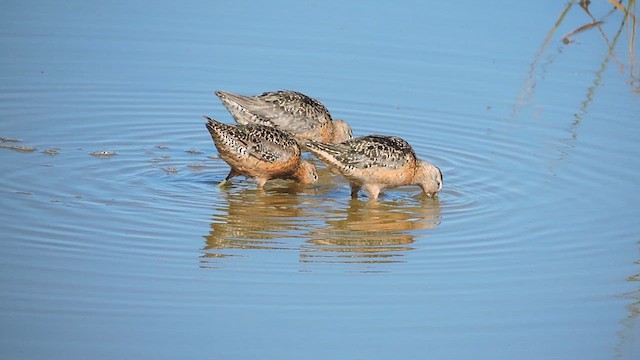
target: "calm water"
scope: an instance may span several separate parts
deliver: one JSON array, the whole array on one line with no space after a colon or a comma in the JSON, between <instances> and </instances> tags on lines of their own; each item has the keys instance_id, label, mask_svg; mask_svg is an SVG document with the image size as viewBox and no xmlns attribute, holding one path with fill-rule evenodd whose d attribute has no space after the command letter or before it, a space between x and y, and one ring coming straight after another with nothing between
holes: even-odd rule
<instances>
[{"instance_id":1,"label":"calm water","mask_svg":"<svg viewBox=\"0 0 640 360\"><path fill-rule=\"evenodd\" d=\"M640 354L640 225L637 214L640 197L640 110L638 50L622 12L612 12L608 1L593 1L589 10L603 25L572 35L565 45L561 38L592 20L576 3L550 1L492 2L466 7L456 2L389 4L278 1L259 6L250 2L180 3L128 2L91 5L84 2L4 2L0 7L0 208L0 353L2 358L128 359L414 359L470 358L541 359L637 359ZM296 89L321 100L337 118L349 120L356 135L375 133L400 135L413 144L419 156L442 167L446 185L438 200L422 199L416 186L387 191L378 203L350 199L347 182L323 169L319 185L303 189L283 180L270 183L264 192L240 178L224 190L215 186L229 170L217 156L201 115L233 121L213 93L217 88L249 95L276 89Z\"/></svg>"}]
</instances>

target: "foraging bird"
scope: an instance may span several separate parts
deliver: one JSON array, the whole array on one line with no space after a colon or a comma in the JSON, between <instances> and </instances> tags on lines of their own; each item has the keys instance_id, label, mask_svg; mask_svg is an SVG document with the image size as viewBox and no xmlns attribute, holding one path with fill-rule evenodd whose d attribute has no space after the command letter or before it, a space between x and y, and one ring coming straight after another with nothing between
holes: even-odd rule
<instances>
[{"instance_id":1,"label":"foraging bird","mask_svg":"<svg viewBox=\"0 0 640 360\"><path fill-rule=\"evenodd\" d=\"M329 143L338 143L352 138L352 131L348 123L342 120L333 120L327 108L318 101L299 92L282 90L284 91L267 92L256 96L244 96L222 91L214 92L221 100L223 104L232 115L238 124L256 124L274 127L292 134L297 138L301 145L305 143L299 139L306 139Z\"/></svg>"},{"instance_id":2,"label":"foraging bird","mask_svg":"<svg viewBox=\"0 0 640 360\"><path fill-rule=\"evenodd\" d=\"M382 189L408 185L418 185L428 197L433 197L442 189L443 179L442 173L439 168L432 164L418 159L412 147L404 140L398 137L377 135L371 135L352 139L338 144L327 144L311 140L305 143L308 150L315 155L330 168L338 170L350 183L352 197L357 197L358 191L362 188L368 192L370 197L375 200Z\"/></svg>"},{"instance_id":3,"label":"foraging bird","mask_svg":"<svg viewBox=\"0 0 640 360\"><path fill-rule=\"evenodd\" d=\"M235 126L221 123L211 118L204 116L207 121L206 126L210 133L221 158L231 166L229 174L220 185L224 184L236 176L242 175L256 180L259 188L263 187L266 182L271 179L291 179L304 184L315 183L318 179L316 165L301 159L301 150L292 136L275 128L259 125L241 125Z\"/></svg>"}]
</instances>

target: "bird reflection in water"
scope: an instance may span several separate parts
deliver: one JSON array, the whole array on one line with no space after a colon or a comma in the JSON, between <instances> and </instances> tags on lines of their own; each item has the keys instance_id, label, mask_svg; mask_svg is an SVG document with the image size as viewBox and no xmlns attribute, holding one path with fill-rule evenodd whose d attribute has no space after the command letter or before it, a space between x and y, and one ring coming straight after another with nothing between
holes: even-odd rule
<instances>
[{"instance_id":1,"label":"bird reflection in water","mask_svg":"<svg viewBox=\"0 0 640 360\"><path fill-rule=\"evenodd\" d=\"M363 263L368 264L402 262L401 257L408 251L412 250L417 231L436 227L440 222L440 208L439 199L410 200L405 203L398 201L369 202L355 199L350 200L347 209L326 210L326 226L322 228L313 230L309 235L309 239L301 250L300 259L304 263L317 262L342 263Z\"/></svg>"},{"instance_id":2,"label":"bird reflection in water","mask_svg":"<svg viewBox=\"0 0 640 360\"><path fill-rule=\"evenodd\" d=\"M203 249L202 262L205 267L211 265L214 259L240 255L239 249L282 250L294 248L298 245L287 240L301 235L308 213L302 205L303 191L312 191L303 189L299 185L291 183L284 187L272 187L267 190L256 189L249 187L240 191L232 190L221 192L227 199L219 202L221 206L213 216L210 226L210 233L205 236L205 245Z\"/></svg>"},{"instance_id":3,"label":"bird reflection in water","mask_svg":"<svg viewBox=\"0 0 640 360\"><path fill-rule=\"evenodd\" d=\"M420 196L397 198L376 202L354 199L338 199L334 201L318 195L323 189L307 189L291 184L290 186L263 190L252 188L222 192L227 199L219 202L221 206L213 217L209 234L205 236L205 244L201 261L202 267L216 267L219 259L234 256L241 256L245 250L299 251L299 260L301 264L320 263L343 263L376 264L401 262L406 252L412 250L416 237L423 236L422 230L436 227L440 222L440 204L438 198L433 199Z\"/></svg>"}]
</instances>

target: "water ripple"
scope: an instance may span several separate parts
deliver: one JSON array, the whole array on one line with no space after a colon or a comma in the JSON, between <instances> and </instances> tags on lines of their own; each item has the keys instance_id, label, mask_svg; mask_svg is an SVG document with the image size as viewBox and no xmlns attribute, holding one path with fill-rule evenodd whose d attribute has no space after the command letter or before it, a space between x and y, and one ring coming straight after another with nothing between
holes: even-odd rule
<instances>
[{"instance_id":1,"label":"water ripple","mask_svg":"<svg viewBox=\"0 0 640 360\"><path fill-rule=\"evenodd\" d=\"M27 197L79 211L73 216L85 218L85 222L53 231L52 242L75 231L99 230L112 235L127 233L121 242L74 245L96 253L110 248L113 252L135 256L145 253L160 257L172 256L164 250L180 248L167 233L159 234L154 229L167 226L167 218L180 214L186 219L170 221L175 236L204 215L209 219L209 231L201 248L201 266L219 266L222 258L245 255L247 251L279 250L297 252L300 264L341 263L374 264L403 263L419 241L428 244L430 255L413 257L413 261L425 262L424 269L459 267L468 258L489 263L505 257L508 252L526 251L523 239L546 236L541 226L524 227L508 215L523 205L519 199L526 195L554 191L551 185L557 178L558 154L567 154L563 128L556 126L537 126L498 116L489 110L481 117L472 117L463 112L444 112L382 102L368 103L334 99L330 101L353 127L356 136L371 133L398 135L411 142L419 157L437 164L444 172L444 188L436 201L422 199L417 186L386 191L378 204L369 204L366 199L350 200L347 181L321 168L321 181L316 187L302 188L286 182L273 181L264 192L257 190L252 182L239 179L229 188L221 189L214 186L228 173L228 166L218 157L199 115L207 109L230 122L228 113L211 93L149 89L148 93L133 92L121 83L105 84L101 87L69 83L48 91L36 88L18 88L0 93L3 99L40 98L39 105L28 110L42 115L28 119L32 132L2 133L3 145L55 150L41 153L15 152L7 159L13 171L1 180L3 188L15 194L15 201ZM561 192L543 205L551 207L569 199L568 195ZM109 207L107 219L87 212L87 208ZM157 248L144 241L151 233L166 242ZM8 108L16 120L26 115L24 107ZM557 145L541 148L539 140L558 137ZM66 112L44 112L51 106L64 108ZM64 125L52 128L41 126L42 121ZM568 179L585 179L588 174L572 174ZM86 119L88 109L95 109L96 115ZM448 241L432 240L445 233ZM533 200L531 207L541 206ZM129 229L140 229L137 235Z\"/></svg>"}]
</instances>

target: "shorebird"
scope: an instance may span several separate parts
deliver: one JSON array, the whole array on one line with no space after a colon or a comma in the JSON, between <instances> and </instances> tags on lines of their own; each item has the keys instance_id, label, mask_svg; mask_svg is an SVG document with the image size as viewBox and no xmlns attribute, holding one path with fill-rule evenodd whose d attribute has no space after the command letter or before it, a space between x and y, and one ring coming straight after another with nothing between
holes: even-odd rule
<instances>
[{"instance_id":1,"label":"shorebird","mask_svg":"<svg viewBox=\"0 0 640 360\"><path fill-rule=\"evenodd\" d=\"M364 189L369 195L371 199L377 199L379 194L382 189L408 185L418 185L428 197L433 197L442 189L443 179L441 170L431 163L417 159L414 150L406 141L398 137L377 135L370 135L349 140L336 144L327 144L311 140L305 143L307 150L315 155L330 168L338 171L350 182L351 190L351 196L355 198L360 189Z\"/></svg>"},{"instance_id":2,"label":"shorebird","mask_svg":"<svg viewBox=\"0 0 640 360\"><path fill-rule=\"evenodd\" d=\"M232 167L226 179L220 183L221 187L232 178L241 175L255 179L259 188L263 187L266 182L271 179L291 179L304 184L315 183L318 179L316 166L301 158L301 150L294 138L287 133L271 127L260 125L241 125L235 126L221 123L209 117L203 116L207 121L206 126L210 133L221 158Z\"/></svg>"},{"instance_id":3,"label":"shorebird","mask_svg":"<svg viewBox=\"0 0 640 360\"><path fill-rule=\"evenodd\" d=\"M302 146L304 142L300 139L308 139L328 143L338 143L352 138L352 131L348 123L342 120L333 120L327 108L320 102L299 92L282 90L282 91L267 92L256 96L244 96L222 91L215 92L239 125L256 124L274 127L293 134Z\"/></svg>"}]
</instances>

